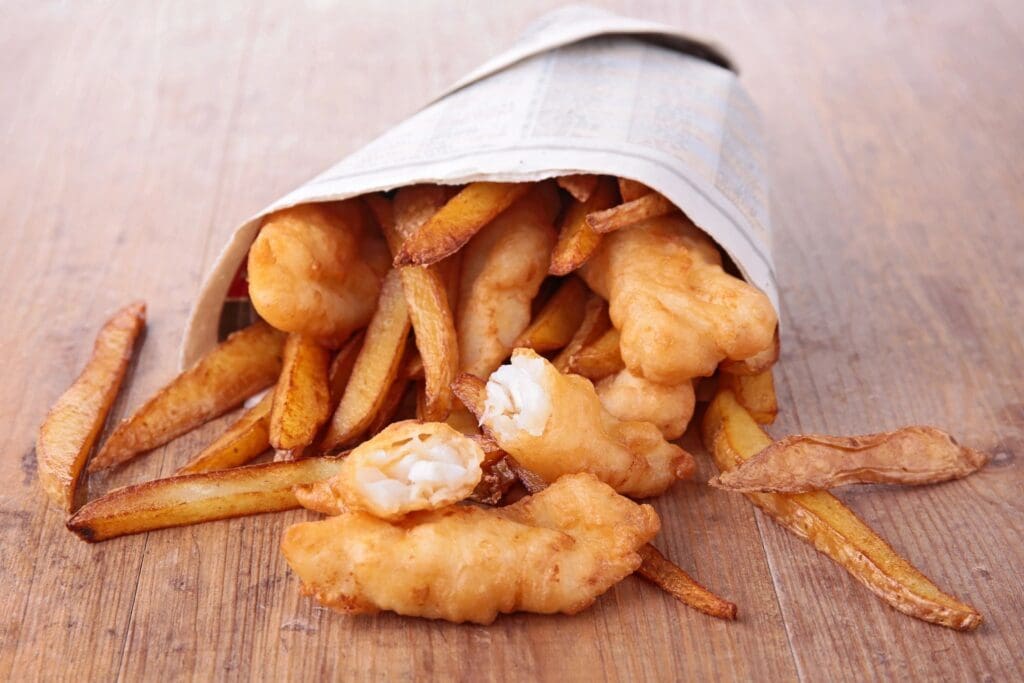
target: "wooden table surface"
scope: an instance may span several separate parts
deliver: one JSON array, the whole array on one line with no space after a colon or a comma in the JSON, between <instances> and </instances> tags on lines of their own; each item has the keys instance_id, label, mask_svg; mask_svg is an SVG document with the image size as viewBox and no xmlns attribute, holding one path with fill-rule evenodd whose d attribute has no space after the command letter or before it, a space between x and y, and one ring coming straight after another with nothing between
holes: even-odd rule
<instances>
[{"instance_id":1,"label":"wooden table surface","mask_svg":"<svg viewBox=\"0 0 1024 683\"><path fill-rule=\"evenodd\" d=\"M151 324L130 386L114 410L118 418L173 374L183 322L201 279L234 224L408 115L449 82L509 44L523 27L557 2L476 3L440 2L46 2L0 4L0 285L0 424L0 541L0 680L57 676L104 680L247 678L308 680L321 675L382 679L895 679L1003 680L1024 675L1024 462L1024 161L1024 5L1014 0L931 3L849 2L763 3L608 3L622 10L717 38L736 55L745 84L764 113L771 161L776 262L782 286L783 358L776 371L783 411L772 432L863 433L915 422L940 425L994 457L990 466L968 480L912 490L867 487L838 495L938 584L980 608L987 621L975 634L957 633L898 615L834 565L736 497L691 482L656 503L665 523L658 543L673 559L740 606L740 620L724 624L687 609L638 579L627 579L579 617L510 616L485 629L394 617L345 618L303 599L277 548L283 527L308 515L299 511L133 536L89 547L72 536L37 487L33 437L45 411L82 367L99 323L118 305L140 296L149 302ZM223 426L221 421L91 484L91 496L120 484L167 475Z\"/></svg>"}]
</instances>

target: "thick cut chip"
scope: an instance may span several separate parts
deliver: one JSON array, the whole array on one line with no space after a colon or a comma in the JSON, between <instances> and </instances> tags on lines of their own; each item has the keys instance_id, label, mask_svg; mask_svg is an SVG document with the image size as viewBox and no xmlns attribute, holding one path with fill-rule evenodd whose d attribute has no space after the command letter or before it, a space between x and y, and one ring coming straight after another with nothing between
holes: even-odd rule
<instances>
[{"instance_id":1,"label":"thick cut chip","mask_svg":"<svg viewBox=\"0 0 1024 683\"><path fill-rule=\"evenodd\" d=\"M602 236L591 229L586 220L588 214L605 209L614 205L618 198L614 181L606 177L601 177L595 189L586 201L571 203L562 220L558 238L552 253L549 268L550 274L559 276L567 275L585 263L597 249L601 242Z\"/></svg>"},{"instance_id":2,"label":"thick cut chip","mask_svg":"<svg viewBox=\"0 0 1024 683\"><path fill-rule=\"evenodd\" d=\"M587 225L596 233L603 234L615 231L635 225L640 222L667 215L675 210L674 205L663 196L655 192L651 192L638 198L602 211L590 212L586 217Z\"/></svg>"},{"instance_id":3,"label":"thick cut chip","mask_svg":"<svg viewBox=\"0 0 1024 683\"><path fill-rule=\"evenodd\" d=\"M736 398L759 424L770 424L774 422L778 413L778 403L774 388L774 379L771 367L755 375L734 375L726 373L720 373L718 377L718 386L732 391Z\"/></svg>"},{"instance_id":4,"label":"thick cut chip","mask_svg":"<svg viewBox=\"0 0 1024 683\"><path fill-rule=\"evenodd\" d=\"M255 406L247 410L227 431L175 473L179 475L225 469L244 465L270 448L270 414L274 397L272 388Z\"/></svg>"},{"instance_id":5,"label":"thick cut chip","mask_svg":"<svg viewBox=\"0 0 1024 683\"><path fill-rule=\"evenodd\" d=\"M302 448L313 442L319 429L330 415L330 395L328 379L328 370L330 355L327 349L319 345L313 338L293 333L289 336L284 349L283 369L275 390L270 418L270 442L275 448L288 450Z\"/></svg>"},{"instance_id":6,"label":"thick cut chip","mask_svg":"<svg viewBox=\"0 0 1024 683\"><path fill-rule=\"evenodd\" d=\"M989 460L985 454L959 445L949 434L931 427L912 426L889 432L852 437L812 435L790 436L774 443L733 470L721 474L709 483L720 488L745 492L760 491L797 493L827 489L850 484L892 484L919 485L936 483L965 477L981 468Z\"/></svg>"},{"instance_id":7,"label":"thick cut chip","mask_svg":"<svg viewBox=\"0 0 1024 683\"><path fill-rule=\"evenodd\" d=\"M395 260L395 266L432 264L459 250L481 229L528 192L531 187L530 183L475 182L468 185L450 200L405 241Z\"/></svg>"},{"instance_id":8,"label":"thick cut chip","mask_svg":"<svg viewBox=\"0 0 1024 683\"><path fill-rule=\"evenodd\" d=\"M325 449L332 450L355 441L366 431L386 398L388 392L400 369L410 329L410 320L398 270L392 270L386 277L382 287L378 309L371 321L342 398L322 442Z\"/></svg>"},{"instance_id":9,"label":"thick cut chip","mask_svg":"<svg viewBox=\"0 0 1024 683\"><path fill-rule=\"evenodd\" d=\"M649 423L620 421L603 408L592 384L581 376L561 374L546 360L529 349L516 349L510 362L491 375L483 391L484 399L481 406L481 379L461 374L455 385L456 393L466 406L475 412L480 424L501 448L523 465L550 482L565 474L589 471L621 493L635 497L659 495L676 481L693 475L694 463L691 454L665 440L655 426Z\"/></svg>"},{"instance_id":10,"label":"thick cut chip","mask_svg":"<svg viewBox=\"0 0 1024 683\"><path fill-rule=\"evenodd\" d=\"M577 277L570 277L564 281L536 315L530 325L514 342L513 347L530 348L540 353L561 349L569 343L582 323L586 310L587 290L584 284Z\"/></svg>"},{"instance_id":11,"label":"thick cut chip","mask_svg":"<svg viewBox=\"0 0 1024 683\"><path fill-rule=\"evenodd\" d=\"M136 341L145 324L146 309L144 302L135 302L119 311L107 321L97 336L90 360L75 381L52 407L40 429L36 445L36 453L40 483L52 501L68 512L72 510L79 475L101 431L122 383L134 350Z\"/></svg>"},{"instance_id":12,"label":"thick cut chip","mask_svg":"<svg viewBox=\"0 0 1024 683\"><path fill-rule=\"evenodd\" d=\"M251 396L275 383L281 371L285 335L261 321L233 334L150 398L130 417L120 423L89 465L89 471L95 471L123 463L141 453L152 450L234 408Z\"/></svg>"},{"instance_id":13,"label":"thick cut chip","mask_svg":"<svg viewBox=\"0 0 1024 683\"><path fill-rule=\"evenodd\" d=\"M83 506L67 523L68 528L86 541L97 542L120 536L159 529L295 508L300 506L292 490L296 486L326 479L337 473L342 462L339 458L308 458L297 461L261 464L222 470L177 476L119 488Z\"/></svg>"},{"instance_id":14,"label":"thick cut chip","mask_svg":"<svg viewBox=\"0 0 1024 683\"><path fill-rule=\"evenodd\" d=\"M463 251L458 312L456 317L460 370L479 376L487 376L507 358L515 341L530 323L532 303L545 279L547 265L554 239L553 221L558 209L558 194L552 183L536 184L530 192L481 231Z\"/></svg>"},{"instance_id":15,"label":"thick cut chip","mask_svg":"<svg viewBox=\"0 0 1024 683\"><path fill-rule=\"evenodd\" d=\"M760 493L744 494L756 505L783 526L835 561L876 595L901 612L920 619L959 630L973 630L982 624L982 616L972 607L943 592L892 548L838 499L824 491L796 494ZM737 401L730 390L718 392L703 418L703 441L721 472L729 472L772 445L771 439Z\"/></svg>"},{"instance_id":16,"label":"thick cut chip","mask_svg":"<svg viewBox=\"0 0 1024 683\"><path fill-rule=\"evenodd\" d=\"M556 178L556 182L560 187L568 192L579 202L586 202L594 192L599 182L600 176L589 174L575 174Z\"/></svg>"},{"instance_id":17,"label":"thick cut chip","mask_svg":"<svg viewBox=\"0 0 1024 683\"><path fill-rule=\"evenodd\" d=\"M287 561L302 581L305 592L327 606L349 614L365 614L387 609L404 615L485 624L492 622L498 614L518 611L574 614L590 606L599 595L640 567L639 549L657 533L660 522L652 507L631 502L588 474L563 477L544 491L504 507L487 509L471 506L453 506L440 510L415 513L400 521L392 523L361 512L348 512L325 520L294 525L286 530L281 547Z\"/></svg>"},{"instance_id":18,"label":"thick cut chip","mask_svg":"<svg viewBox=\"0 0 1024 683\"><path fill-rule=\"evenodd\" d=\"M581 375L593 381L597 381L619 372L625 367L619 350L620 334L615 328L609 328L600 337L585 345L569 357L567 371Z\"/></svg>"},{"instance_id":19,"label":"thick cut chip","mask_svg":"<svg viewBox=\"0 0 1024 683\"><path fill-rule=\"evenodd\" d=\"M569 372L570 359L583 348L595 341L611 327L607 304L602 298L596 295L590 295L584 307L584 315L581 323L567 344L552 361L556 368L562 372Z\"/></svg>"}]
</instances>

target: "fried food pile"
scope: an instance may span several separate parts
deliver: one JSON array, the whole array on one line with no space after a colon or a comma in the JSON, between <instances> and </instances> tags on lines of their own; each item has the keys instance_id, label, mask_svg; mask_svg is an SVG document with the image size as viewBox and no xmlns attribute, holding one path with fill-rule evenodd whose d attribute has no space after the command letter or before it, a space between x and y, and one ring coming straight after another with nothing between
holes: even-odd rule
<instances>
[{"instance_id":1,"label":"fried food pile","mask_svg":"<svg viewBox=\"0 0 1024 683\"><path fill-rule=\"evenodd\" d=\"M141 303L126 307L101 330L91 362L46 419L37 441L43 490L70 516L66 526L91 543L143 531L301 507L328 518L288 526L280 548L308 594L343 613L363 614L386 610L405 615L486 624L504 612L577 613L634 571L686 605L718 618L735 619L737 607L707 589L650 545L661 525L653 507L630 500L662 495L695 472L694 456L673 442L687 431L699 400L711 402L702 421L704 444L722 473L711 482L724 495L744 495L786 528L814 545L896 609L935 623L967 631L982 623L976 610L941 591L824 489L859 482L919 485L963 477L983 466L985 458L932 428L913 428L862 437L792 436L774 443L761 428L778 414L772 369L779 356L778 318L767 295L743 280L712 240L665 196L631 179L582 174L529 183L474 182L458 187L419 185L332 202L286 208L264 218L245 265L253 324L235 332L120 422L90 460L145 321ZM200 452L183 458L175 476L119 488L75 509L79 476L121 465L241 406L233 425Z\"/></svg>"}]
</instances>

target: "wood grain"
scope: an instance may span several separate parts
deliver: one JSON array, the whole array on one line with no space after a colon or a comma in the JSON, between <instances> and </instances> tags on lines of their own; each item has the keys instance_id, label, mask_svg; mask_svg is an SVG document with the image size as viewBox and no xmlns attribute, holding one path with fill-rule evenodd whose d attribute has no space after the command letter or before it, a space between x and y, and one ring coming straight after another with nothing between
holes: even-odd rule
<instances>
[{"instance_id":1,"label":"wood grain","mask_svg":"<svg viewBox=\"0 0 1024 683\"><path fill-rule=\"evenodd\" d=\"M743 3L609 2L608 6L715 37L735 54L747 87L764 114L773 178L775 251L783 298L783 357L777 373L782 415L772 432L864 433L916 422L946 426L966 443L994 454L993 464L967 480L909 491L871 487L839 495L935 581L980 609L988 621L976 634L959 634L913 621L876 600L839 569L756 512L741 497L687 483L656 503L665 524L656 546L741 608L738 623L722 623L686 609L637 579L627 580L578 617L507 616L488 629L390 617L350 620L303 599L276 548L283 527L309 514L293 512L159 532L88 547L72 537L37 487L32 442L47 408L77 373L104 316L134 297L148 300L151 324L128 390L113 411L116 420L172 375L187 307L228 232L245 217L411 113L449 82L511 42L524 26L558 1L466 5L452 1L367 3L329 1L74 3L47 1L0 4L0 207L1 320L0 467L0 679L24 680L73 674L82 679L215 678L303 679L344 676L355 678L833 680L893 679L1002 680L1023 676L1024 455L1024 286L1024 167L1018 162L1024 147L1024 6L1011 0L920 5L879 2ZM227 425L227 418L91 483L90 493L172 472Z\"/></svg>"}]
</instances>

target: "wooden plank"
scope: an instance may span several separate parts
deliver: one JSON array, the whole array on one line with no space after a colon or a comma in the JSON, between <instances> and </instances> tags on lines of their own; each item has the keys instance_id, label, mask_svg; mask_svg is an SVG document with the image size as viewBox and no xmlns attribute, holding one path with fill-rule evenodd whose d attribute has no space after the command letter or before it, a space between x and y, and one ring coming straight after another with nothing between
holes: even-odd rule
<instances>
[{"instance_id":1,"label":"wooden plank","mask_svg":"<svg viewBox=\"0 0 1024 683\"><path fill-rule=\"evenodd\" d=\"M0 138L7 161L0 170L2 222L0 368L7 389L0 404L1 438L0 544L19 549L0 562L0 678L17 680L70 670L85 678L226 677L306 679L313 677L535 679L705 678L728 679L1013 678L1024 673L1020 652L1024 606L1021 580L1024 476L1016 456L1024 449L1024 348L1017 332L1024 305L1020 188L1021 80L1024 10L1008 0L935 7L927 13L883 3L745 4L615 3L624 11L718 37L738 58L746 84L765 115L773 176L777 260L785 303L778 434L801 430L860 432L911 422L933 422L997 456L993 466L970 480L911 491L867 488L841 496L941 585L975 604L989 620L976 634L958 634L915 622L888 609L838 569L751 509L744 499L688 483L656 502L665 524L657 543L670 557L741 606L738 623L720 623L677 605L638 579L628 579L579 617L507 616L486 629L394 617L344 618L303 599L276 548L283 527L309 515L298 512L171 530L87 547L70 536L36 489L31 444L46 408L79 370L103 314L136 295L150 300L151 325L131 386L114 411L119 418L174 372L181 326L200 278L235 223L407 115L451 81L510 41L555 0L532 0L465 12L444 1L378 8L360 4L126 3L111 5L41 3L5 12L0 27ZM217 432L223 420L90 485L92 496L110 487L169 473Z\"/></svg>"}]
</instances>

